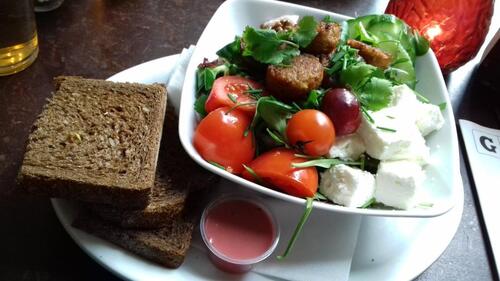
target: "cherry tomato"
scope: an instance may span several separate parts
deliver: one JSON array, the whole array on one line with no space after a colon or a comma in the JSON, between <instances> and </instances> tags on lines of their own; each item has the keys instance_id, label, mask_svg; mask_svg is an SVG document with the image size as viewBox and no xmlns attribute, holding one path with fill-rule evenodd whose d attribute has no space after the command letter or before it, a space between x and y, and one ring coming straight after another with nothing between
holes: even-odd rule
<instances>
[{"instance_id":1,"label":"cherry tomato","mask_svg":"<svg viewBox=\"0 0 500 281\"><path fill-rule=\"evenodd\" d=\"M250 94L245 91L252 89L261 89L263 88L261 84L246 78L238 76L223 76L215 80L210 93L205 104L205 108L206 112L210 112L220 107L227 106L232 107L236 105L236 103L241 103L256 102L255 98ZM255 112L256 106L255 104L238 106L238 110L244 111L253 116Z\"/></svg>"},{"instance_id":2,"label":"cherry tomato","mask_svg":"<svg viewBox=\"0 0 500 281\"><path fill-rule=\"evenodd\" d=\"M343 88L336 88L328 91L324 96L322 101L321 110L331 119L335 126L336 135L340 136L355 133L359 127L361 122L361 115L360 106L356 96L347 89Z\"/></svg>"},{"instance_id":3,"label":"cherry tomato","mask_svg":"<svg viewBox=\"0 0 500 281\"><path fill-rule=\"evenodd\" d=\"M286 133L289 143L294 146L298 146L305 153L312 156L320 156L326 154L334 143L335 137L335 130L333 124L327 115L326 115L320 111L312 109L305 109L307 110L302 110L294 114L287 124Z\"/></svg>"},{"instance_id":4,"label":"cherry tomato","mask_svg":"<svg viewBox=\"0 0 500 281\"><path fill-rule=\"evenodd\" d=\"M282 148L277 148L260 155L251 162L248 166L254 171L258 178L263 181L263 184L267 184L271 187L279 189L288 194L302 198L315 196L318 186L318 174L316 168L312 167L302 168L294 168L291 164L305 162L307 159L296 157L294 150ZM242 174L243 177L251 181L257 181L254 175L245 170Z\"/></svg>"},{"instance_id":5,"label":"cherry tomato","mask_svg":"<svg viewBox=\"0 0 500 281\"><path fill-rule=\"evenodd\" d=\"M243 169L242 164L246 164L254 158L255 148L252 140L253 136L250 130L245 137L245 133L251 122L251 118L245 114L237 110L229 111L231 107L221 107L209 113L199 124L195 131L194 138L194 147L206 161L212 161L225 167L226 170L235 174L239 174Z\"/></svg>"}]
</instances>

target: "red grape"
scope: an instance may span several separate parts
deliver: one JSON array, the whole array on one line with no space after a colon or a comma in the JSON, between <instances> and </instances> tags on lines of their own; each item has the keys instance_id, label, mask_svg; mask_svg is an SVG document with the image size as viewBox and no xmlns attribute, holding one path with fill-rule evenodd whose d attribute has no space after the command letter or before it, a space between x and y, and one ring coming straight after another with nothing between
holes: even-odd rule
<instances>
[{"instance_id":1,"label":"red grape","mask_svg":"<svg viewBox=\"0 0 500 281\"><path fill-rule=\"evenodd\" d=\"M361 121L360 105L357 99L348 89L342 88L335 88L328 91L323 98L322 102L321 109L332 121L335 127L336 135L340 136L355 133L359 126Z\"/></svg>"}]
</instances>

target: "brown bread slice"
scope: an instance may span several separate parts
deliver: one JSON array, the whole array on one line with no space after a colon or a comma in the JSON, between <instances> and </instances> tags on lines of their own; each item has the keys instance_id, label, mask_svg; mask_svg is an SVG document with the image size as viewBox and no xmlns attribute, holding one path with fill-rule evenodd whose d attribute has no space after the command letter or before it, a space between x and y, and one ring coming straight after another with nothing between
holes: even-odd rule
<instances>
[{"instance_id":1,"label":"brown bread slice","mask_svg":"<svg viewBox=\"0 0 500 281\"><path fill-rule=\"evenodd\" d=\"M156 165L159 148L166 105L166 88L160 84L148 85L133 83L121 83L76 77L56 77L57 90L48 103L34 125L30 135L19 177L21 186L32 192L54 197L72 198L78 200L103 203L124 207L141 207L147 204L151 188L154 182Z\"/></svg>"},{"instance_id":2,"label":"brown bread slice","mask_svg":"<svg viewBox=\"0 0 500 281\"><path fill-rule=\"evenodd\" d=\"M149 229L160 228L167 224L172 220L180 216L183 212L188 194L188 189L183 190L178 188L172 187L170 183L157 179L154 187L152 188L148 205L144 209L130 210L117 208L109 205L101 204L88 204L86 207L103 219L118 225L124 228L132 228Z\"/></svg>"},{"instance_id":3,"label":"brown bread slice","mask_svg":"<svg viewBox=\"0 0 500 281\"><path fill-rule=\"evenodd\" d=\"M73 223L73 226L91 234L101 237L138 255L152 261L171 268L178 268L182 263L190 246L194 226L193 222L180 217L178 221L173 221L161 228L152 230L124 229L106 222L99 218L88 213L82 212Z\"/></svg>"},{"instance_id":4,"label":"brown bread slice","mask_svg":"<svg viewBox=\"0 0 500 281\"><path fill-rule=\"evenodd\" d=\"M149 204L144 209L134 210L125 210L102 204L89 204L87 207L102 218L126 228L159 228L182 214L189 192L200 189L204 189L215 183L218 177L199 166L187 155L183 148L178 135L178 119L173 108L168 105L166 113L157 168L155 184L151 191Z\"/></svg>"}]
</instances>

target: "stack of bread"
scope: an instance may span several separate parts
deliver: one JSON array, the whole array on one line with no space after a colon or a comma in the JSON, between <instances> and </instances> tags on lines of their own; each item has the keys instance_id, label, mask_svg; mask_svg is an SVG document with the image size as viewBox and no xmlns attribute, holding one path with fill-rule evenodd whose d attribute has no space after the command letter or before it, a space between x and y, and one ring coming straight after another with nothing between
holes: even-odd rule
<instances>
[{"instance_id":1,"label":"stack of bread","mask_svg":"<svg viewBox=\"0 0 500 281\"><path fill-rule=\"evenodd\" d=\"M74 222L74 226L108 240L134 253L168 267L176 268L180 266L190 245L195 220L199 210L190 201L200 195L201 189L214 182L216 178L194 163L184 151L177 135L177 118L173 109L167 106L167 95L165 87L159 84L148 85L133 83L121 83L76 77L59 77L55 79L57 89L34 125L29 137L25 155L19 175L20 187L30 192L52 197L65 198L83 202L84 209Z\"/></svg>"}]
</instances>

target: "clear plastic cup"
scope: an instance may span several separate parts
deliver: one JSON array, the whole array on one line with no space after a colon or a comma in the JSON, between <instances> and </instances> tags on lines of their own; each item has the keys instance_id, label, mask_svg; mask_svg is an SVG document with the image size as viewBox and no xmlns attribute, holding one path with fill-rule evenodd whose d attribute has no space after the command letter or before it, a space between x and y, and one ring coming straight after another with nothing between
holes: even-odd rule
<instances>
[{"instance_id":1,"label":"clear plastic cup","mask_svg":"<svg viewBox=\"0 0 500 281\"><path fill-rule=\"evenodd\" d=\"M275 249L278 243L280 234L279 226L274 216L268 208L256 198L249 198L233 195L219 198L210 203L205 209L202 215L200 223L200 230L202 238L209 251L209 257L215 266L224 271L232 273L243 273L248 271L256 264L262 261L271 255ZM251 228L259 224L252 220L262 216L263 214L271 225L270 232L266 229L262 228L259 232L266 233L265 235L270 235L271 239L268 247L264 248L256 241L247 240L241 243L232 237L223 236L234 232L236 230L240 231L241 237L253 237L257 235L245 235L245 232L250 230L254 234ZM254 256L248 256L242 257L238 251L244 251L245 248L252 249L264 249ZM233 231L225 232L212 232L214 221L219 222L219 225L224 225ZM254 217L236 222L230 222L229 216L233 216L233 219L241 213L241 217L247 216L253 212ZM220 217L222 210L227 213L228 218L226 219ZM215 241L221 241L224 240L224 247L220 247ZM233 247L235 252L231 253L227 250ZM252 210L252 208L256 208L264 212ZM218 216L216 220L211 217ZM218 234L221 237L213 237ZM220 227L216 229L224 229ZM258 247L251 247L258 245Z\"/></svg>"}]
</instances>

